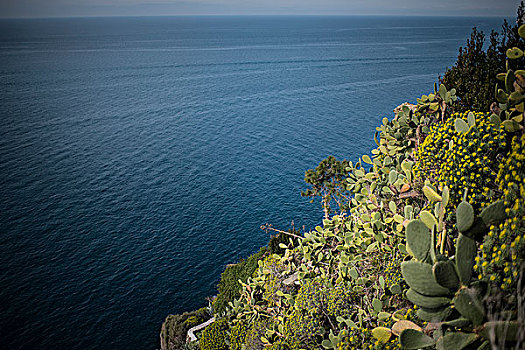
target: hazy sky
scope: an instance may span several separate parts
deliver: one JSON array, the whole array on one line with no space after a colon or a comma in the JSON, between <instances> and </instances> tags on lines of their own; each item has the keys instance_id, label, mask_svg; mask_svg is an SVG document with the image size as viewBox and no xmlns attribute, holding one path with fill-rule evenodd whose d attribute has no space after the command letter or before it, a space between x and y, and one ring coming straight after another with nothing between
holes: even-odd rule
<instances>
[{"instance_id":1,"label":"hazy sky","mask_svg":"<svg viewBox=\"0 0 525 350\"><path fill-rule=\"evenodd\" d=\"M274 14L317 14L362 15L439 15L462 16L503 16L514 17L520 0L257 0L154 0L150 1L144 0L0 0L0 17L34 17L77 16L131 16L170 15L193 15L200 14L215 15Z\"/></svg>"}]
</instances>

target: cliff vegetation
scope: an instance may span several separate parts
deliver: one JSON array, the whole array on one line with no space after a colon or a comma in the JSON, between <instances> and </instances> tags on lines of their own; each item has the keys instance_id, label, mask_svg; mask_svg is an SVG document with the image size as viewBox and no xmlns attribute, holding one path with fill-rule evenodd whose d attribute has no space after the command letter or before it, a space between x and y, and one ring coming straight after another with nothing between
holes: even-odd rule
<instances>
[{"instance_id":1,"label":"cliff vegetation","mask_svg":"<svg viewBox=\"0 0 525 350\"><path fill-rule=\"evenodd\" d=\"M525 78L523 51L525 44L524 6L521 2L515 27L504 22L502 35L491 33L489 50L483 51L483 34L474 29L466 48L460 49L457 64L446 72L440 85L428 94L417 98L417 103L400 107L392 118L384 117L375 134L376 148L353 161L339 161L331 156L304 175L307 188L302 195L320 200L326 215L321 224L309 232L280 232L266 248L224 271L219 286L219 293L209 310L217 320L200 333L198 342L188 344L167 339L182 334L190 317L166 320L161 337L165 337L163 349L193 348L202 350L295 349L525 349L525 136L524 132Z\"/></svg>"}]
</instances>

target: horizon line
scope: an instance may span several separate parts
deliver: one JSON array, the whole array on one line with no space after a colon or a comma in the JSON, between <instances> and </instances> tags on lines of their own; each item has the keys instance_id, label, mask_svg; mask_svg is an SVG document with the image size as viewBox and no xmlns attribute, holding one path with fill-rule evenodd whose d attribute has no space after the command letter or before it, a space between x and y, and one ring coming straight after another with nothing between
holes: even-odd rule
<instances>
[{"instance_id":1,"label":"horizon line","mask_svg":"<svg viewBox=\"0 0 525 350\"><path fill-rule=\"evenodd\" d=\"M161 17L165 18L172 17L416 17L439 18L500 18L502 19L513 18L512 16L490 15L472 15L468 16L462 15L444 15L410 14L398 14L394 15L386 14L180 14L158 15L122 15L114 14L112 15L84 15L62 16L23 16L19 17L15 16L0 16L0 20L17 19L75 19L98 18L140 18Z\"/></svg>"}]
</instances>

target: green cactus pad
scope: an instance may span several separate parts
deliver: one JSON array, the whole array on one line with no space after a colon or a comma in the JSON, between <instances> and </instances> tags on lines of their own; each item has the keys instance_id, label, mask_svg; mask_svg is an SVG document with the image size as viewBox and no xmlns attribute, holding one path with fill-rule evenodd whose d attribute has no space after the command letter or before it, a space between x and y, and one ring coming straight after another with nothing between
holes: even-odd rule
<instances>
[{"instance_id":1,"label":"green cactus pad","mask_svg":"<svg viewBox=\"0 0 525 350\"><path fill-rule=\"evenodd\" d=\"M450 293L448 289L439 285L434 279L431 265L422 262L414 261L406 261L401 264L401 272L407 284L417 292L420 294L428 296L442 296L447 295Z\"/></svg>"},{"instance_id":2,"label":"green cactus pad","mask_svg":"<svg viewBox=\"0 0 525 350\"><path fill-rule=\"evenodd\" d=\"M413 220L408 223L406 230L406 235L407 247L409 252L413 253L414 257L420 261L424 261L428 257L431 246L431 237L430 232L426 225L422 221L418 220Z\"/></svg>"},{"instance_id":3,"label":"green cactus pad","mask_svg":"<svg viewBox=\"0 0 525 350\"><path fill-rule=\"evenodd\" d=\"M471 289L474 289L479 298L482 299L486 297L488 297L490 291L488 282L480 280L478 280L471 283L470 286Z\"/></svg>"},{"instance_id":4,"label":"green cactus pad","mask_svg":"<svg viewBox=\"0 0 525 350\"><path fill-rule=\"evenodd\" d=\"M423 333L413 329L404 329L399 336L399 341L403 349L419 349L434 345L435 343L434 339L428 336Z\"/></svg>"},{"instance_id":5,"label":"green cactus pad","mask_svg":"<svg viewBox=\"0 0 525 350\"><path fill-rule=\"evenodd\" d=\"M428 229L433 229L434 226L437 226L437 221L435 217L429 211L423 210L420 214L420 220L425 224Z\"/></svg>"},{"instance_id":6,"label":"green cactus pad","mask_svg":"<svg viewBox=\"0 0 525 350\"><path fill-rule=\"evenodd\" d=\"M517 59L523 56L523 51L520 49L516 47L511 48L507 49L506 54L509 59Z\"/></svg>"},{"instance_id":7,"label":"green cactus pad","mask_svg":"<svg viewBox=\"0 0 525 350\"><path fill-rule=\"evenodd\" d=\"M480 213L480 217L482 218L484 223L488 226L494 223L501 221L505 219L505 208L503 199L493 203L488 206Z\"/></svg>"},{"instance_id":8,"label":"green cactus pad","mask_svg":"<svg viewBox=\"0 0 525 350\"><path fill-rule=\"evenodd\" d=\"M423 295L417 292L411 288L409 288L406 294L407 299L414 304L424 308L433 309L445 306L451 304L451 299L446 297L431 297Z\"/></svg>"},{"instance_id":9,"label":"green cactus pad","mask_svg":"<svg viewBox=\"0 0 525 350\"><path fill-rule=\"evenodd\" d=\"M457 290L459 287L459 278L456 272L455 264L451 261L438 261L433 267L433 272L436 282L442 286L449 289L453 290Z\"/></svg>"},{"instance_id":10,"label":"green cactus pad","mask_svg":"<svg viewBox=\"0 0 525 350\"><path fill-rule=\"evenodd\" d=\"M446 326L458 328L465 327L471 325L472 322L470 320L463 317L461 317L450 321L444 322L443 321L443 325L448 325Z\"/></svg>"},{"instance_id":11,"label":"green cactus pad","mask_svg":"<svg viewBox=\"0 0 525 350\"><path fill-rule=\"evenodd\" d=\"M400 294L402 293L402 289L400 285L396 284L393 284L389 289L392 294Z\"/></svg>"},{"instance_id":12,"label":"green cactus pad","mask_svg":"<svg viewBox=\"0 0 525 350\"><path fill-rule=\"evenodd\" d=\"M383 305L380 299L374 298L372 302L372 304L374 311L378 312L378 313L382 310L383 306Z\"/></svg>"},{"instance_id":13,"label":"green cactus pad","mask_svg":"<svg viewBox=\"0 0 525 350\"><path fill-rule=\"evenodd\" d=\"M475 126L476 122L475 124L475 118L474 113L470 112L469 111L467 118L468 126L470 127Z\"/></svg>"},{"instance_id":14,"label":"green cactus pad","mask_svg":"<svg viewBox=\"0 0 525 350\"><path fill-rule=\"evenodd\" d=\"M521 102L525 97L523 94L518 91L515 91L511 93L509 97L510 101L514 104L517 104Z\"/></svg>"},{"instance_id":15,"label":"green cactus pad","mask_svg":"<svg viewBox=\"0 0 525 350\"><path fill-rule=\"evenodd\" d=\"M449 333L444 336L439 338L436 345L436 349L449 350L460 350L465 348L472 343L477 339L478 339L478 335L472 333L452 332L454 333Z\"/></svg>"},{"instance_id":16,"label":"green cactus pad","mask_svg":"<svg viewBox=\"0 0 525 350\"><path fill-rule=\"evenodd\" d=\"M379 342L384 344L387 343L390 338L392 334L392 332L389 328L383 327L377 327L372 330L372 334Z\"/></svg>"},{"instance_id":17,"label":"green cactus pad","mask_svg":"<svg viewBox=\"0 0 525 350\"><path fill-rule=\"evenodd\" d=\"M446 207L448 204L449 200L449 196L450 194L448 186L446 186L443 188L442 195L441 208L446 208Z\"/></svg>"},{"instance_id":18,"label":"green cactus pad","mask_svg":"<svg viewBox=\"0 0 525 350\"><path fill-rule=\"evenodd\" d=\"M443 199L442 198L434 189L429 186L425 185L423 188L423 192L429 201L434 202L439 202Z\"/></svg>"},{"instance_id":19,"label":"green cactus pad","mask_svg":"<svg viewBox=\"0 0 525 350\"><path fill-rule=\"evenodd\" d=\"M508 70L505 77L505 86L508 92L513 91L513 84L515 80L515 76L513 71L512 70ZM512 100L512 97L511 98Z\"/></svg>"},{"instance_id":20,"label":"green cactus pad","mask_svg":"<svg viewBox=\"0 0 525 350\"><path fill-rule=\"evenodd\" d=\"M326 339L324 339L321 344L325 349L331 349L335 347L330 340Z\"/></svg>"},{"instance_id":21,"label":"green cactus pad","mask_svg":"<svg viewBox=\"0 0 525 350\"><path fill-rule=\"evenodd\" d=\"M475 290L463 287L456 294L453 300L453 304L460 314L471 321L476 326L481 324L484 318L484 309L482 303L479 299Z\"/></svg>"},{"instance_id":22,"label":"green cactus pad","mask_svg":"<svg viewBox=\"0 0 525 350\"><path fill-rule=\"evenodd\" d=\"M504 125L505 129L505 131L510 132L515 132L521 130L522 126L520 124L513 120L506 120L501 123Z\"/></svg>"},{"instance_id":23,"label":"green cactus pad","mask_svg":"<svg viewBox=\"0 0 525 350\"><path fill-rule=\"evenodd\" d=\"M464 234L464 235L473 239L477 241L482 241L484 236L488 233L489 229L485 224L480 216L476 216L474 220L474 222L470 229L462 233Z\"/></svg>"},{"instance_id":24,"label":"green cactus pad","mask_svg":"<svg viewBox=\"0 0 525 350\"><path fill-rule=\"evenodd\" d=\"M500 125L501 123L501 119L498 115L494 114L491 114L489 118L490 122L496 125Z\"/></svg>"},{"instance_id":25,"label":"green cactus pad","mask_svg":"<svg viewBox=\"0 0 525 350\"><path fill-rule=\"evenodd\" d=\"M474 259L477 253L476 243L473 239L466 236L461 233L460 232L457 239L456 250L456 258L455 256L457 270L460 281L463 285L468 285L472 276L472 272L474 263Z\"/></svg>"},{"instance_id":26,"label":"green cactus pad","mask_svg":"<svg viewBox=\"0 0 525 350\"><path fill-rule=\"evenodd\" d=\"M460 118L456 118L455 121L455 129L457 133L463 134L467 133L469 130L469 125L464 120Z\"/></svg>"},{"instance_id":27,"label":"green cactus pad","mask_svg":"<svg viewBox=\"0 0 525 350\"><path fill-rule=\"evenodd\" d=\"M452 314L453 310L451 307L443 307L445 308L432 309L420 308L417 312L417 316L422 320L428 322L437 323L442 321L449 317Z\"/></svg>"},{"instance_id":28,"label":"green cactus pad","mask_svg":"<svg viewBox=\"0 0 525 350\"><path fill-rule=\"evenodd\" d=\"M460 232L464 232L468 230L472 225L474 221L474 210L472 206L468 202L462 201L456 209L456 213L457 227Z\"/></svg>"}]
</instances>

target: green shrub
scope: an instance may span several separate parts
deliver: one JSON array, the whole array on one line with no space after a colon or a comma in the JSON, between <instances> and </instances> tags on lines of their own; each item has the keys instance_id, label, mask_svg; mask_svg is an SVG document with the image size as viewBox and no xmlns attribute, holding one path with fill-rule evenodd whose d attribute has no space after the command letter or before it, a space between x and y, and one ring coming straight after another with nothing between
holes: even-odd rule
<instances>
[{"instance_id":1,"label":"green shrub","mask_svg":"<svg viewBox=\"0 0 525 350\"><path fill-rule=\"evenodd\" d=\"M518 29L525 19L525 8L522 1L517 12L517 18L516 25L512 26L505 20L502 26L501 34L493 31L490 36L488 49L484 52L483 47L485 39L484 33L474 28L465 47L460 47L456 64L447 70L440 81L448 87L454 87L460 99L459 103L463 111L470 109L488 111L490 106L495 99L494 92L494 86L498 82L496 76L499 72L505 71L506 50L513 47L524 47L525 42L518 36ZM523 66L524 60L521 59L514 63L518 66Z\"/></svg>"},{"instance_id":2,"label":"green shrub","mask_svg":"<svg viewBox=\"0 0 525 350\"><path fill-rule=\"evenodd\" d=\"M309 313L295 309L290 316L286 318L283 324L283 336L274 343L272 349L313 349L317 348L321 338L320 337L322 332L319 318Z\"/></svg>"},{"instance_id":3,"label":"green shrub","mask_svg":"<svg viewBox=\"0 0 525 350\"><path fill-rule=\"evenodd\" d=\"M278 258L273 255L268 255L262 262L262 267L260 270L266 275L264 284L263 289L263 293L262 298L272 307L279 298L276 294L279 291L286 293L288 288L284 283L286 276L283 272L285 271L286 267Z\"/></svg>"},{"instance_id":4,"label":"green shrub","mask_svg":"<svg viewBox=\"0 0 525 350\"><path fill-rule=\"evenodd\" d=\"M228 332L228 323L226 319L218 319L203 330L202 335L199 341L200 350L228 350L228 345L226 341L228 337L227 330Z\"/></svg>"},{"instance_id":5,"label":"green shrub","mask_svg":"<svg viewBox=\"0 0 525 350\"><path fill-rule=\"evenodd\" d=\"M457 118L467 121L468 112L460 114L455 114L443 123L437 123L431 126L429 133L419 148L416 157L416 163L414 167L414 174L421 179L427 179L443 188L448 185L451 194L449 208L455 208L461 200L465 189L469 189L467 200L477 209L487 205L494 198L498 196L498 187L496 181L497 171L500 159L497 155L505 152L507 147L506 134L502 125L498 126L489 122L487 114L474 112L475 123L465 134L455 130L455 119Z\"/></svg>"},{"instance_id":6,"label":"green shrub","mask_svg":"<svg viewBox=\"0 0 525 350\"><path fill-rule=\"evenodd\" d=\"M230 333L230 350L242 350L243 346L245 343L247 334L249 327L246 321L244 320L238 322L231 328Z\"/></svg>"},{"instance_id":7,"label":"green shrub","mask_svg":"<svg viewBox=\"0 0 525 350\"><path fill-rule=\"evenodd\" d=\"M352 297L350 289L342 282L333 286L328 280L320 278L313 278L315 279L303 281L296 297L294 306L297 311L308 313L315 315L321 318L326 317L331 317L335 320L337 316L345 316L349 313L350 301Z\"/></svg>"},{"instance_id":8,"label":"green shrub","mask_svg":"<svg viewBox=\"0 0 525 350\"><path fill-rule=\"evenodd\" d=\"M525 257L525 134L520 137L515 136L512 142L511 149L505 159L500 165L497 180L503 195L506 216L505 221L497 225L492 225L488 234L484 239L480 253L476 260L475 270L479 273L479 279L483 279L499 287L512 293L517 285L522 262Z\"/></svg>"},{"instance_id":9,"label":"green shrub","mask_svg":"<svg viewBox=\"0 0 525 350\"><path fill-rule=\"evenodd\" d=\"M232 301L240 296L240 290L241 286L238 281L240 280L244 282L252 275L258 266L258 260L262 259L267 250L264 246L258 252L252 255L245 260L241 259L240 262L234 265L229 265L222 274L218 286L218 294L213 302L214 314L220 314L224 312L228 306L228 302Z\"/></svg>"},{"instance_id":10,"label":"green shrub","mask_svg":"<svg viewBox=\"0 0 525 350\"><path fill-rule=\"evenodd\" d=\"M211 318L211 317L206 308L202 308L198 310L177 315L168 315L163 324L161 331L161 343L165 344L164 348L171 350L179 349L183 347L186 341L187 332L191 327L204 322Z\"/></svg>"},{"instance_id":11,"label":"green shrub","mask_svg":"<svg viewBox=\"0 0 525 350\"><path fill-rule=\"evenodd\" d=\"M265 349L265 345L261 338L267 336L266 331L272 328L272 321L269 319L261 319L263 320L258 320L253 323L248 329L246 333L245 341L244 346L246 350L260 350Z\"/></svg>"}]
</instances>

